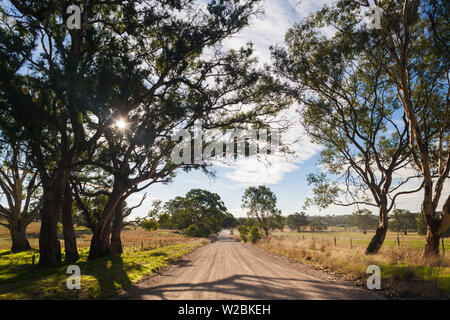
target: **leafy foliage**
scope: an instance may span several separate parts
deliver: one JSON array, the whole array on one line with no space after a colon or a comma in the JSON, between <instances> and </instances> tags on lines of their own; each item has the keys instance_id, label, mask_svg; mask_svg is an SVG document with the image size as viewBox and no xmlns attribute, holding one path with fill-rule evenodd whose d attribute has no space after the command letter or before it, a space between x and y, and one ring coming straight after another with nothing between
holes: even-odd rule
<instances>
[{"instance_id":1,"label":"leafy foliage","mask_svg":"<svg viewBox=\"0 0 450 320\"><path fill-rule=\"evenodd\" d=\"M242 224L238 227L238 231L240 235L240 239L244 242L246 242L248 241L249 233L249 228L246 224Z\"/></svg>"},{"instance_id":2,"label":"leafy foliage","mask_svg":"<svg viewBox=\"0 0 450 320\"><path fill-rule=\"evenodd\" d=\"M216 233L221 230L223 224L229 216L225 206L219 195L205 190L197 189L192 189L183 197L178 197L169 201L165 204L159 217L160 224L170 228L183 229L186 235L198 237L207 237L211 234Z\"/></svg>"},{"instance_id":3,"label":"leafy foliage","mask_svg":"<svg viewBox=\"0 0 450 320\"><path fill-rule=\"evenodd\" d=\"M292 230L297 230L299 233L302 226L307 226L309 222L307 218L306 213L303 212L299 213L295 213L287 216L286 221L287 226Z\"/></svg>"},{"instance_id":4,"label":"leafy foliage","mask_svg":"<svg viewBox=\"0 0 450 320\"><path fill-rule=\"evenodd\" d=\"M261 238L261 236L259 228L257 226L253 226L250 231L250 237L249 235L250 242L254 244L258 242Z\"/></svg>"},{"instance_id":5,"label":"leafy foliage","mask_svg":"<svg viewBox=\"0 0 450 320\"><path fill-rule=\"evenodd\" d=\"M262 185L257 187L250 187L246 189L242 198L242 208L248 209L247 215L256 219L259 227L264 231L266 236L268 236L270 231L274 229L283 227L284 223L280 210L276 208L276 203L277 199L275 195L268 187Z\"/></svg>"}]
</instances>

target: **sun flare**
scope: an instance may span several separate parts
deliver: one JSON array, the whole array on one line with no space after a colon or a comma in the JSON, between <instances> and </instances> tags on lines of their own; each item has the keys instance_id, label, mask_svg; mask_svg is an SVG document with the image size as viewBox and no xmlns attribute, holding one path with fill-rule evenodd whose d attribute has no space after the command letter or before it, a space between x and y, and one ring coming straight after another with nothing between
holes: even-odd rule
<instances>
[{"instance_id":1,"label":"sun flare","mask_svg":"<svg viewBox=\"0 0 450 320\"><path fill-rule=\"evenodd\" d=\"M115 125L118 129L123 130L127 128L128 124L124 119L120 118L116 120Z\"/></svg>"}]
</instances>

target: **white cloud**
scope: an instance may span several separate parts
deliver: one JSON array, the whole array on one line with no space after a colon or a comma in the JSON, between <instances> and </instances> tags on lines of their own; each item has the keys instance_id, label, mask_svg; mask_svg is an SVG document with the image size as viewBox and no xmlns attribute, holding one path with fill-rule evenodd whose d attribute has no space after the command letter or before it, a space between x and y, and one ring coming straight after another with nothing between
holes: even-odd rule
<instances>
[{"instance_id":1,"label":"white cloud","mask_svg":"<svg viewBox=\"0 0 450 320\"><path fill-rule=\"evenodd\" d=\"M222 164L216 164L219 166L225 167L231 170L225 174L225 177L244 186L259 184L277 184L281 182L285 175L300 168L300 164L308 160L318 153L322 147L311 142L306 135L304 129L298 122L293 122L293 126L285 132L281 134L281 140L282 144L287 145L293 154L284 154L276 153L272 155L266 155L258 157L247 158L241 157L234 162L226 165ZM296 107L294 105L287 113L282 116L282 118L294 119L298 119L298 115L295 111Z\"/></svg>"}]
</instances>

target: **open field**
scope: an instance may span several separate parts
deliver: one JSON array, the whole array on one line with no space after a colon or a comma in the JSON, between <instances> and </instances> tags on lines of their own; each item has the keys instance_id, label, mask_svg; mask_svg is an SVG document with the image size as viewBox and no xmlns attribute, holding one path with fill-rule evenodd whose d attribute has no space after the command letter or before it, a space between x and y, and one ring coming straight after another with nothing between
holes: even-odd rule
<instances>
[{"instance_id":1,"label":"open field","mask_svg":"<svg viewBox=\"0 0 450 320\"><path fill-rule=\"evenodd\" d=\"M400 236L400 248L398 245L396 233L389 233L381 250L378 254L368 256L364 255L365 246L369 243L372 232L368 232L365 236L362 232L342 231L322 231L324 232L290 233L276 232L268 239L257 244L260 248L296 261L310 264L319 269L328 271L364 285L368 276L366 272L368 266L377 265L381 268L382 282L382 289L390 296L418 298L450 298L450 253L439 259L429 260L423 260L421 256L424 243L424 236L419 236L415 234ZM445 239L445 247L450 248L449 239ZM337 240L335 247L334 236Z\"/></svg>"},{"instance_id":2,"label":"open field","mask_svg":"<svg viewBox=\"0 0 450 320\"><path fill-rule=\"evenodd\" d=\"M148 232L140 228L135 229L131 228L126 228L122 231L121 236L122 243L125 247L142 248L155 248L166 245L173 244L180 244L186 242L186 237L174 230L159 230L155 232ZM88 248L92 237L91 231L85 227L77 227L75 229L77 237L77 242L78 248ZM38 248L39 240L40 222L32 222L27 229L27 236L32 248ZM9 231L4 226L0 226L0 250L10 250L11 242ZM61 247L64 248L64 242L62 233L60 233L59 238L61 243Z\"/></svg>"},{"instance_id":3,"label":"open field","mask_svg":"<svg viewBox=\"0 0 450 320\"><path fill-rule=\"evenodd\" d=\"M374 230L368 230L366 234L355 229L348 228L345 230L342 228L334 228L330 231L302 232L274 232L272 236L283 237L289 237L311 239L319 241L323 239L327 241L332 241L334 246L334 239L336 236L336 243L337 247L350 247L350 238L352 247L359 247L366 248L375 232ZM406 235L399 233L388 231L386 238L383 244L383 247L399 248L408 248L416 250L423 250L425 245L425 237L414 232L409 233ZM450 238L444 238L444 247L448 252L447 256L450 257ZM442 252L442 243L441 245L441 254Z\"/></svg>"},{"instance_id":4,"label":"open field","mask_svg":"<svg viewBox=\"0 0 450 320\"><path fill-rule=\"evenodd\" d=\"M81 259L75 264L81 268L81 290L68 290L66 284L68 274L66 274L67 264L55 268L42 270L32 265L33 255L37 264L39 253L37 249L19 253L13 253L9 252L10 242L9 235L4 227L0 230L0 299L77 299L104 298L112 296L124 288L152 273L157 271L209 241L205 239L189 238L172 230L158 230L151 233L141 229L133 230L123 230L122 239L124 246L124 253L120 256L113 256L87 261L89 249L90 232L83 227L76 230ZM32 248L37 248L39 227L39 223L32 223L27 231Z\"/></svg>"}]
</instances>

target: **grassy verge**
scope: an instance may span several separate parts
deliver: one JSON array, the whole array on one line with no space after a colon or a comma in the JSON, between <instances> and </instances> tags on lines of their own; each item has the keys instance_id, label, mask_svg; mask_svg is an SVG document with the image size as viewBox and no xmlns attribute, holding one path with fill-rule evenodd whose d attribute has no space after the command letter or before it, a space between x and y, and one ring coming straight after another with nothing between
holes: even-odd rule
<instances>
[{"instance_id":1,"label":"grassy verge","mask_svg":"<svg viewBox=\"0 0 450 320\"><path fill-rule=\"evenodd\" d=\"M337 247L349 247L351 238L353 247L357 247L366 248L375 233L375 230L368 230L366 234L361 233L363 232L355 230L351 231L349 230L345 231L329 230L325 231L307 232L274 232L273 235L277 237L284 237L301 239L306 238L304 239L327 240L332 241L336 238ZM426 241L425 240L425 236L412 232L407 235L399 234L395 232L388 231L382 247L399 248L408 248L421 251L424 249ZM444 247L450 252L450 238L444 238ZM442 242L441 244L441 253L442 251Z\"/></svg>"},{"instance_id":2,"label":"grassy verge","mask_svg":"<svg viewBox=\"0 0 450 320\"><path fill-rule=\"evenodd\" d=\"M447 258L422 260L420 250L403 247L398 248L386 246L377 254L368 256L364 255L364 247L334 247L334 241L320 238L316 240L297 237L275 236L258 244L259 247L270 252L301 262L310 264L316 268L334 272L346 279L355 281L364 286L369 276L366 272L368 266L375 265L380 266L382 279L381 284L383 290L389 295L404 298L435 299L450 299L450 264Z\"/></svg>"},{"instance_id":3,"label":"grassy verge","mask_svg":"<svg viewBox=\"0 0 450 320\"><path fill-rule=\"evenodd\" d=\"M115 294L121 289L164 267L207 242L205 239L190 239L186 243L170 245L150 250L140 250L133 247L125 247L123 256L113 256L87 261L88 248L80 249L81 257L77 264L81 270L81 290L67 290L66 282L69 275L66 273L67 265L45 270L31 267L32 258L34 254L37 262L39 257L37 249L19 253L12 253L8 250L0 250L0 299L91 299L106 298Z\"/></svg>"}]
</instances>

